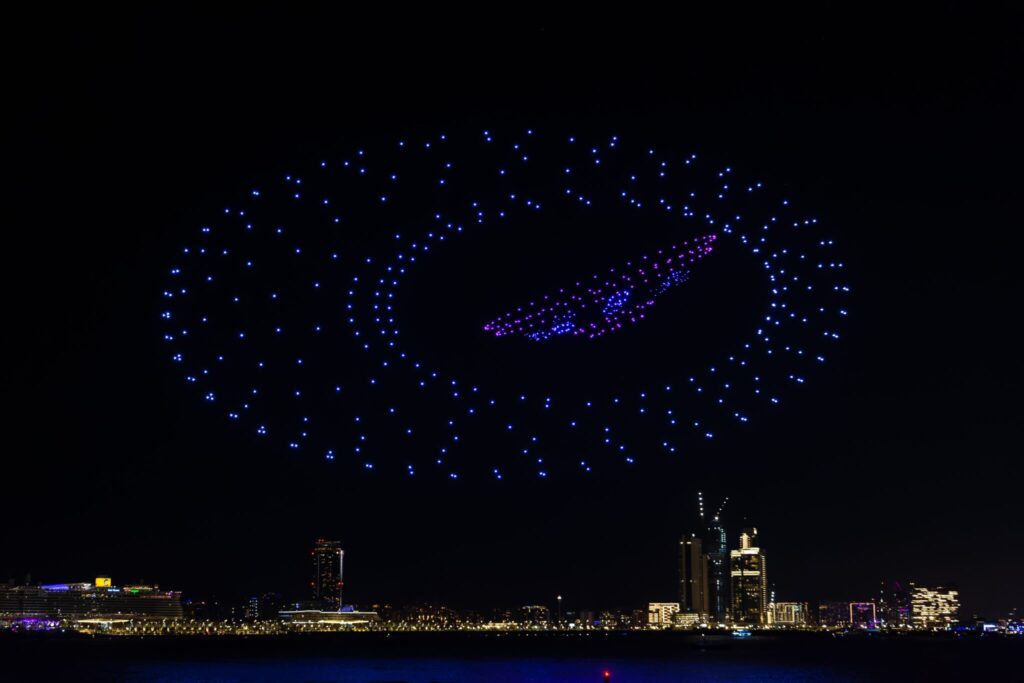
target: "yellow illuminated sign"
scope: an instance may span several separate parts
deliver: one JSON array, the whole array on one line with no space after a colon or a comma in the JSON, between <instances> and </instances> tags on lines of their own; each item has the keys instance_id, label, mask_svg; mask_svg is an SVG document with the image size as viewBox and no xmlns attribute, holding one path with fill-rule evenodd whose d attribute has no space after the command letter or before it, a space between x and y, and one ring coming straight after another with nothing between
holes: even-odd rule
<instances>
[{"instance_id":1,"label":"yellow illuminated sign","mask_svg":"<svg viewBox=\"0 0 1024 683\"><path fill-rule=\"evenodd\" d=\"M112 586L112 582L111 578L107 577L97 577L95 580L95 587L100 588L108 588Z\"/></svg>"}]
</instances>

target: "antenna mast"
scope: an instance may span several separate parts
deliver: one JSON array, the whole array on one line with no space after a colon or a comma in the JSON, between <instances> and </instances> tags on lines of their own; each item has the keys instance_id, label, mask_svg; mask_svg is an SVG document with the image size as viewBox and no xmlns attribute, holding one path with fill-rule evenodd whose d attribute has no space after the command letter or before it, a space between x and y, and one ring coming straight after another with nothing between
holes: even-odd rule
<instances>
[{"instance_id":1,"label":"antenna mast","mask_svg":"<svg viewBox=\"0 0 1024 683\"><path fill-rule=\"evenodd\" d=\"M339 583L338 592L338 610L341 611L344 606L342 600L343 576L344 550L339 550L339 570L338 579Z\"/></svg>"}]
</instances>

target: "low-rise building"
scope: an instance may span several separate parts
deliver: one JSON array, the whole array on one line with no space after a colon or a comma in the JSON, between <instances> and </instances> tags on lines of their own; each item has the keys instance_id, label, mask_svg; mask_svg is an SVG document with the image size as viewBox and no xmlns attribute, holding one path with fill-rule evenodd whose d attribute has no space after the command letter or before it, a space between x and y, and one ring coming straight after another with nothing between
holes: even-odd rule
<instances>
[{"instance_id":1,"label":"low-rise building","mask_svg":"<svg viewBox=\"0 0 1024 683\"><path fill-rule=\"evenodd\" d=\"M669 627L673 624L674 616L680 612L680 604L677 602L653 602L648 604L647 619L647 623L648 627L663 628Z\"/></svg>"},{"instance_id":2,"label":"low-rise building","mask_svg":"<svg viewBox=\"0 0 1024 683\"><path fill-rule=\"evenodd\" d=\"M99 577L93 582L66 583L29 586L0 586L0 615L9 618L29 618L57 620L72 623L109 623L131 621L179 619L183 616L180 591L162 591L156 585L140 585L114 586L108 577Z\"/></svg>"},{"instance_id":3,"label":"low-rise building","mask_svg":"<svg viewBox=\"0 0 1024 683\"><path fill-rule=\"evenodd\" d=\"M799 627L806 626L810 619L807 602L774 602L769 604L768 617L768 624L779 627Z\"/></svg>"}]
</instances>

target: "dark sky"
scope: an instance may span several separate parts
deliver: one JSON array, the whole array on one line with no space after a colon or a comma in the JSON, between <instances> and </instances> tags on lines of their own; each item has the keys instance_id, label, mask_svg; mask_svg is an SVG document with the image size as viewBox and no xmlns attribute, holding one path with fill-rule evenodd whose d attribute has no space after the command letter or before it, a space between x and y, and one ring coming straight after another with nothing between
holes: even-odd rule
<instances>
[{"instance_id":1,"label":"dark sky","mask_svg":"<svg viewBox=\"0 0 1024 683\"><path fill-rule=\"evenodd\" d=\"M85 13L23 17L3 28L6 187L4 269L6 359L0 578L76 581L104 571L122 583L142 578L198 595L274 590L299 597L308 578L307 549L317 535L340 539L345 544L347 598L360 601L429 599L470 606L551 602L557 592L573 607L631 606L673 596L675 540L694 526L696 490L732 498L725 519L732 535L746 522L758 526L779 599L865 598L887 577L959 584L967 610L994 615L1024 603L1020 517L1022 382L1019 255L1024 49L1021 15L1006 8L969 13L962 4L945 3L922 14L800 12L570 20L542 15L485 20L470 29L461 17L378 17L257 12L200 16L165 10L130 16ZM366 136L488 125L576 126L670 136L756 168L799 195L833 226L847 256L857 295L842 357L806 397L790 403L778 418L721 441L671 472L641 469L628 477L486 486L345 478L319 460L290 458L241 438L183 393L164 358L157 316L167 251L200 221L199 209L236 193L249 182Z\"/></svg>"}]
</instances>

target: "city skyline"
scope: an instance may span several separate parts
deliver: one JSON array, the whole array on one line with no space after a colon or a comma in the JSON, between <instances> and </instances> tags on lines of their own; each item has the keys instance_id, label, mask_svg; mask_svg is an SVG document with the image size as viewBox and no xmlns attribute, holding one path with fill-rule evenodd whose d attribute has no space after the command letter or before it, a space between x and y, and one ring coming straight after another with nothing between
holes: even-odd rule
<instances>
[{"instance_id":1,"label":"city skyline","mask_svg":"<svg viewBox=\"0 0 1024 683\"><path fill-rule=\"evenodd\" d=\"M708 554L702 553L701 538L688 532L679 541L679 602L648 602L646 609L599 606L564 606L562 594L555 596L556 608L541 603L512 607L494 605L468 610L424 603L397 607L378 600L368 607L344 604L341 595L344 550L338 541L317 538L310 553L312 577L305 596L290 600L285 592L267 592L241 601L219 603L194 597L182 601L182 591L161 591L157 585L116 585L110 576L97 576L94 581L53 584L0 585L0 627L46 631L59 627L98 632L124 630L146 633L207 633L210 627L233 633L238 624L277 623L257 633L276 633L275 628L307 630L346 628L509 629L525 628L562 629L735 629L742 635L749 629L854 629L909 631L1020 632L1024 625L1016 621L1016 609L990 619L961 615L959 592L954 586L920 586L914 582L882 581L878 595L866 601L779 601L767 587L765 551L757 543L757 529L748 526L738 534L738 546L730 551L730 589L726 596L729 608L724 616L716 615L706 595ZM716 513L713 536L723 527ZM703 521L703 498L699 493L700 517Z\"/></svg>"},{"instance_id":2,"label":"city skyline","mask_svg":"<svg viewBox=\"0 0 1024 683\"><path fill-rule=\"evenodd\" d=\"M372 605L383 604L445 604L468 610L508 609L531 603L545 605L545 609L638 609L647 604L675 604L680 614L699 613L702 621L754 626L771 624L770 611L778 592L780 605L806 605L812 614L830 604L844 610L861 599L885 612L887 603L905 600L908 613L899 619L888 615L889 622L910 625L909 608L915 584L931 586L941 593L951 588L959 594L960 577L941 576L925 566L900 574L892 570L880 570L880 574L860 577L853 586L833 585L807 590L773 571L768 578L764 549L757 546L758 528L748 526L750 514L730 524L729 515L723 513L731 499L725 496L714 515L705 514L703 492L696 491L690 499L692 510L676 528L689 530L676 534L676 551L671 553L671 538L666 538L659 564L662 574L671 573L675 592L667 582L635 588L631 597L607 601L576 595L555 584L544 594L522 592L511 597L462 599L456 594L411 594L399 585L381 586L370 591L363 587L356 587L356 598L345 603L342 596L343 542L319 537L313 543L308 566L296 561L293 576L305 574L308 580L289 586L253 583L246 577L229 589L176 591L189 600L221 600L241 611L245 603L267 595L303 608L338 610L346 604ZM5 577L8 586L37 586L68 579L67 572L44 577L29 572L21 577ZM716 616L712 564L718 551L722 548L724 588L717 594L725 608ZM988 610L974 610L963 615L969 618L999 618L1017 611L1019 606L1008 601ZM155 575L151 569L139 575L137 585L155 584L144 577ZM238 587L245 581L251 586L248 590ZM96 576L108 576L102 572L92 572ZM732 505L742 508L742 500ZM772 537L782 541L777 531ZM357 569L361 581L365 575ZM747 617L737 616L746 610Z\"/></svg>"},{"instance_id":3,"label":"city skyline","mask_svg":"<svg viewBox=\"0 0 1024 683\"><path fill-rule=\"evenodd\" d=\"M688 628L713 626L730 627L831 626L909 628L939 630L981 619L1005 619L1017 613L1015 605L996 615L960 615L960 597L956 582L924 587L911 580L882 580L877 593L843 600L790 596L778 601L767 576L765 552L757 543L758 529L746 526L738 532L736 547L729 546L721 513L724 502L702 536L688 532L680 536L677 559L678 601L649 601L643 625ZM377 613L367 610L367 605L392 609L387 598L371 597L360 605L346 604L342 598L344 550L339 541L317 538L311 551L311 578L305 591L269 589L247 597L229 596L217 610L221 617L255 619L304 613L323 615L332 612ZM94 585L89 582L49 584L9 580L0 611L10 617L14 608L45 604L44 594L60 597L68 591L110 593L115 598L128 592L158 595L159 589L155 584L116 588L109 576L97 576ZM550 603L512 607L498 603L469 607L498 614L501 610L544 611L543 618L527 616L526 621L560 624L563 612L578 622L577 614L596 614L610 610L639 612L640 608L606 604L564 604L561 592ZM708 589L710 556L718 551L715 547L705 551L702 538L722 539L729 553L729 582L721 597L728 608L720 614L715 611ZM184 605L204 605L215 596L188 595ZM697 493L699 520L704 523L703 494ZM179 601L183 594L181 590L159 593ZM431 601L417 600L406 606L429 605ZM168 616L167 608L161 607L157 614ZM831 599L842 593L839 589L830 594Z\"/></svg>"}]
</instances>

